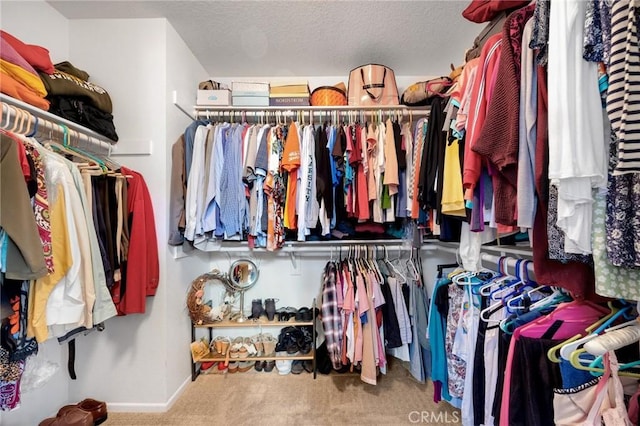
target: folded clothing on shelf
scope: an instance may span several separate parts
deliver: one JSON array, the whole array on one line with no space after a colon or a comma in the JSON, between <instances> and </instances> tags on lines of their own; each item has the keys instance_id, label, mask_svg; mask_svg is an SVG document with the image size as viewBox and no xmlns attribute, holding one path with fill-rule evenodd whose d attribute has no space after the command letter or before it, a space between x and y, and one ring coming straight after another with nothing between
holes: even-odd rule
<instances>
[{"instance_id":1,"label":"folded clothing on shelf","mask_svg":"<svg viewBox=\"0 0 640 426\"><path fill-rule=\"evenodd\" d=\"M86 127L114 141L118 141L118 137L113 120L113 116L109 113L104 112L84 100L87 98L68 96L50 96L51 104L49 108L50 112L61 117Z\"/></svg>"},{"instance_id":2,"label":"folded clothing on shelf","mask_svg":"<svg viewBox=\"0 0 640 426\"><path fill-rule=\"evenodd\" d=\"M105 89L88 81L89 74L75 67L70 62L63 62L56 65L54 74L39 73L49 96L61 96L84 97L86 103L91 105L106 113L112 114L112 102L110 97Z\"/></svg>"}]
</instances>

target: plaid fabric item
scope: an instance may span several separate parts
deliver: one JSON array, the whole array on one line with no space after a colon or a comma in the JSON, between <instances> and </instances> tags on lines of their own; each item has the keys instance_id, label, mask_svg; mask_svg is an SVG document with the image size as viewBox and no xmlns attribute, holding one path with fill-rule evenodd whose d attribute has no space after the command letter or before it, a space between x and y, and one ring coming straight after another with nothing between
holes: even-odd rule
<instances>
[{"instance_id":1,"label":"plaid fabric item","mask_svg":"<svg viewBox=\"0 0 640 426\"><path fill-rule=\"evenodd\" d=\"M334 369L341 369L341 344L342 322L338 307L336 283L336 266L333 262L329 262L326 266L323 272L323 291L322 314L322 322L327 344L327 349Z\"/></svg>"}]
</instances>

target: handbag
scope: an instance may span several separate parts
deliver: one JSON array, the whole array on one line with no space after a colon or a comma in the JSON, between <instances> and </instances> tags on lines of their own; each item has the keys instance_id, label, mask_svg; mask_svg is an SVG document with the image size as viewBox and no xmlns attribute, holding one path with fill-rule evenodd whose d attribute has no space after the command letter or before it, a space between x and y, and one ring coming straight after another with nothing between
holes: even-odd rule
<instances>
[{"instance_id":1,"label":"handbag","mask_svg":"<svg viewBox=\"0 0 640 426\"><path fill-rule=\"evenodd\" d=\"M554 424L561 426L619 426L631 426L624 402L624 393L622 383L618 374L619 366L615 353L611 351L605 354L603 358L605 371L596 384L590 382L575 389L563 390L555 390L554 401Z\"/></svg>"},{"instance_id":2,"label":"handbag","mask_svg":"<svg viewBox=\"0 0 640 426\"><path fill-rule=\"evenodd\" d=\"M310 97L310 102L312 106L343 106L347 105L347 100L344 83L340 83L335 86L322 86L313 90Z\"/></svg>"},{"instance_id":3,"label":"handbag","mask_svg":"<svg viewBox=\"0 0 640 426\"><path fill-rule=\"evenodd\" d=\"M348 104L355 106L374 106L399 105L399 98L394 71L390 68L377 64L369 64L355 68L350 71L348 86Z\"/></svg>"},{"instance_id":4,"label":"handbag","mask_svg":"<svg viewBox=\"0 0 640 426\"><path fill-rule=\"evenodd\" d=\"M453 84L453 80L448 77L440 77L431 80L414 83L405 90L401 99L401 103L408 106L424 106L429 104L430 99L436 96L444 96L443 93Z\"/></svg>"}]
</instances>

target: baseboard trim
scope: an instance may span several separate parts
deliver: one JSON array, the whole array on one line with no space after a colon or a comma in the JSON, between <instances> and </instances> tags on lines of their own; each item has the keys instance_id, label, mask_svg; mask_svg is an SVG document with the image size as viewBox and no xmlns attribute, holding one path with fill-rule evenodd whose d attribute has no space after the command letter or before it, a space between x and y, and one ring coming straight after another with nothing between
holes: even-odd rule
<instances>
[{"instance_id":1,"label":"baseboard trim","mask_svg":"<svg viewBox=\"0 0 640 426\"><path fill-rule=\"evenodd\" d=\"M113 412L144 413L161 413L169 411L174 404L185 390L187 385L191 382L191 378L189 375L169 399L166 403L128 403L108 402L108 410Z\"/></svg>"}]
</instances>

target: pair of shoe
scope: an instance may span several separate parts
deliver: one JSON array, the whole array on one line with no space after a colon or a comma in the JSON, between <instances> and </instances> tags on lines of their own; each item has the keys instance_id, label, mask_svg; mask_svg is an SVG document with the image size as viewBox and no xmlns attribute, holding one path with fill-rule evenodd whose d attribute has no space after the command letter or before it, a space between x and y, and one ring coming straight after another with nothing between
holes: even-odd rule
<instances>
[{"instance_id":1,"label":"pair of shoe","mask_svg":"<svg viewBox=\"0 0 640 426\"><path fill-rule=\"evenodd\" d=\"M275 365L278 371L279 375L286 375L290 373L292 368L292 360L289 360L280 358L275 361ZM288 355L287 352L276 352L277 357L285 357Z\"/></svg>"},{"instance_id":2,"label":"pair of shoe","mask_svg":"<svg viewBox=\"0 0 640 426\"><path fill-rule=\"evenodd\" d=\"M313 344L313 339L310 327L298 327L290 326L282 329L276 347L276 351L285 352L289 355L295 355L299 353L307 354L311 351Z\"/></svg>"},{"instance_id":3,"label":"pair of shoe","mask_svg":"<svg viewBox=\"0 0 640 426\"><path fill-rule=\"evenodd\" d=\"M252 368L253 364L251 361L236 361L229 363L228 370L229 373L243 372L247 372L248 371Z\"/></svg>"},{"instance_id":4,"label":"pair of shoe","mask_svg":"<svg viewBox=\"0 0 640 426\"><path fill-rule=\"evenodd\" d=\"M296 321L303 322L308 322L313 320L313 314L312 310L307 307L301 307L296 313L295 317Z\"/></svg>"},{"instance_id":5,"label":"pair of shoe","mask_svg":"<svg viewBox=\"0 0 640 426\"><path fill-rule=\"evenodd\" d=\"M276 311L277 312L279 321L283 321L284 322L288 321L292 318L295 318L298 310L292 307L284 307L286 308L281 308Z\"/></svg>"},{"instance_id":6,"label":"pair of shoe","mask_svg":"<svg viewBox=\"0 0 640 426\"><path fill-rule=\"evenodd\" d=\"M61 408L58 412L56 417L46 419L39 423L39 426L88 426L99 425L106 421L108 417L107 406L105 402L99 401L92 399L86 399L75 405L68 405Z\"/></svg>"},{"instance_id":7,"label":"pair of shoe","mask_svg":"<svg viewBox=\"0 0 640 426\"><path fill-rule=\"evenodd\" d=\"M223 361L218 362L203 362L200 367L200 374L222 374L226 373L228 368Z\"/></svg>"},{"instance_id":8,"label":"pair of shoe","mask_svg":"<svg viewBox=\"0 0 640 426\"><path fill-rule=\"evenodd\" d=\"M264 301L264 307L261 299L254 299L252 302L252 313L250 318L256 320L265 315L269 321L273 321L275 317L276 309L275 304L277 299L269 298Z\"/></svg>"},{"instance_id":9,"label":"pair of shoe","mask_svg":"<svg viewBox=\"0 0 640 426\"><path fill-rule=\"evenodd\" d=\"M275 351L277 341L274 336L268 333L262 333L252 337L251 339L257 351L259 356L268 356L272 355Z\"/></svg>"},{"instance_id":10,"label":"pair of shoe","mask_svg":"<svg viewBox=\"0 0 640 426\"><path fill-rule=\"evenodd\" d=\"M230 358L237 358L244 359L250 356L257 356L258 352L255 346L252 341L250 337L236 337L233 341L231 345L229 350L230 354Z\"/></svg>"},{"instance_id":11,"label":"pair of shoe","mask_svg":"<svg viewBox=\"0 0 640 426\"><path fill-rule=\"evenodd\" d=\"M292 364L291 371L292 374L300 374L304 371L311 373L313 372L313 365L311 360L294 360Z\"/></svg>"},{"instance_id":12,"label":"pair of shoe","mask_svg":"<svg viewBox=\"0 0 640 426\"><path fill-rule=\"evenodd\" d=\"M217 336L211 344L210 350L212 353L221 355L225 356L231 344L231 341L229 337L221 336Z\"/></svg>"},{"instance_id":13,"label":"pair of shoe","mask_svg":"<svg viewBox=\"0 0 640 426\"><path fill-rule=\"evenodd\" d=\"M259 372L263 371L266 372L271 372L274 368L276 364L276 360L269 360L267 361L256 361L254 365L255 370Z\"/></svg>"}]
</instances>

